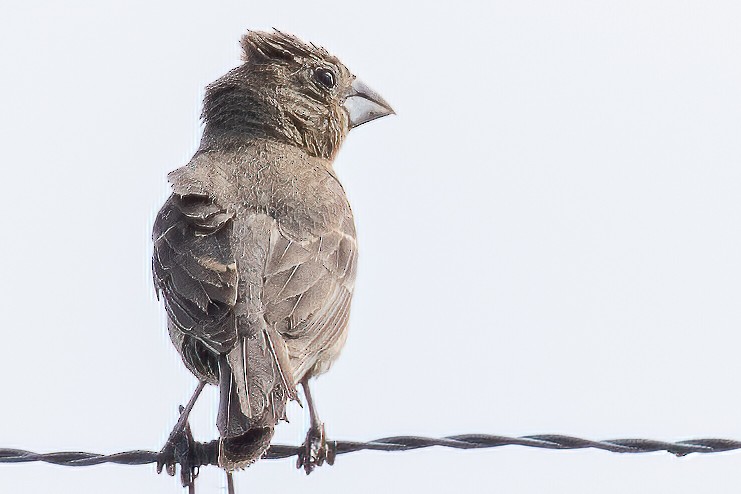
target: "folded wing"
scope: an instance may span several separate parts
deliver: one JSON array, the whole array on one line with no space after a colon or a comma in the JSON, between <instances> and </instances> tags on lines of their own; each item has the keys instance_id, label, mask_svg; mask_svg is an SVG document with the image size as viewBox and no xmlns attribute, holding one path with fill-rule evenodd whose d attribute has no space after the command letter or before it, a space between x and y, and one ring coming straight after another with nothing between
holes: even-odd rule
<instances>
[{"instance_id":1,"label":"folded wing","mask_svg":"<svg viewBox=\"0 0 741 494\"><path fill-rule=\"evenodd\" d=\"M344 343L356 268L357 250L352 217L348 215L343 224L319 236L306 240L294 239L277 227L271 232L269 256L266 264L263 297L266 321L276 329L285 340L288 349L295 383L299 381L307 374L314 375L326 370L339 352L339 347Z\"/></svg>"}]
</instances>

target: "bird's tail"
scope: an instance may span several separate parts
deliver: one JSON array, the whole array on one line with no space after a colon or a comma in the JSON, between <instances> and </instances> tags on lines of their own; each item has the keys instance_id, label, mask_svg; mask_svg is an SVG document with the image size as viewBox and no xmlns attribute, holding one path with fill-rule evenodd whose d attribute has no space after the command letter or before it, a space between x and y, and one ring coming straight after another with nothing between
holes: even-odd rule
<instances>
[{"instance_id":1,"label":"bird's tail","mask_svg":"<svg viewBox=\"0 0 741 494\"><path fill-rule=\"evenodd\" d=\"M261 457L269 448L274 432L274 427L260 427L251 429L242 435L220 439L219 444L219 466L229 471L246 467Z\"/></svg>"},{"instance_id":2,"label":"bird's tail","mask_svg":"<svg viewBox=\"0 0 741 494\"><path fill-rule=\"evenodd\" d=\"M260 331L257 337L239 337L237 343L230 352L219 357L219 376L220 400L217 424L220 434L219 465L228 470L245 467L261 457L269 447L276 423L285 417L285 407L288 399L295 397L295 386L286 382L284 370L289 370L283 340L269 335L272 328L265 331ZM283 346L276 349L273 342L280 342Z\"/></svg>"}]
</instances>

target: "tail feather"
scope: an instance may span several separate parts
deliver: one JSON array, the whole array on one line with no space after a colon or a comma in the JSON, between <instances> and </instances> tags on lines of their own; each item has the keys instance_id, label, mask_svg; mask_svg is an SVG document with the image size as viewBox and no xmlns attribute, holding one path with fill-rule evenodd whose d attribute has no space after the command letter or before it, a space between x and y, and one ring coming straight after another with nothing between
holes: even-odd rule
<instances>
[{"instance_id":1,"label":"tail feather","mask_svg":"<svg viewBox=\"0 0 741 494\"><path fill-rule=\"evenodd\" d=\"M278 338L271 338L267 328L252 337L240 336L235 345L228 353L220 355L218 363L220 398L217 426L221 437L219 461L221 466L228 469L243 468L262 456L269 446L275 426L279 420L284 419L287 400L296 398L295 387L292 382L286 382L286 376L292 376L284 342Z\"/></svg>"},{"instance_id":2,"label":"tail feather","mask_svg":"<svg viewBox=\"0 0 741 494\"><path fill-rule=\"evenodd\" d=\"M274 427L263 427L252 429L245 433L239 436L221 439L219 445L219 465L228 471L246 467L261 457L269 448L274 432Z\"/></svg>"},{"instance_id":3,"label":"tail feather","mask_svg":"<svg viewBox=\"0 0 741 494\"><path fill-rule=\"evenodd\" d=\"M219 356L219 381L220 399L217 420L217 427L222 438L242 435L250 429L250 423L251 415L245 380L242 373L237 373L238 369L233 369L229 356L234 350L230 354Z\"/></svg>"}]
</instances>

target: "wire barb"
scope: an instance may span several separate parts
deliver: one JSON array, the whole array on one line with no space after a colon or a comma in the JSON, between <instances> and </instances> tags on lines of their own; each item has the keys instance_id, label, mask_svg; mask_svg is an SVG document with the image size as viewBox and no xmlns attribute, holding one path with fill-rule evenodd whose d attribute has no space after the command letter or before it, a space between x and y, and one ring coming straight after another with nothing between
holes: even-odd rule
<instances>
[{"instance_id":1,"label":"wire barb","mask_svg":"<svg viewBox=\"0 0 741 494\"><path fill-rule=\"evenodd\" d=\"M334 441L333 448L337 455L369 450L378 451L406 451L437 446L458 449L474 449L491 448L512 445L545 449L567 450L591 448L618 453L644 453L665 451L681 457L695 452L705 454L741 449L741 441L713 438L668 442L646 439L620 439L596 441L561 435L535 435L516 437L482 434L467 434L435 438L412 436L402 436L382 438L367 442L345 441ZM160 452L137 450L107 455L81 452L59 452L42 454L18 449L0 448L0 463L43 462L67 466L87 466L108 463L128 465L138 465L156 463L160 458ZM216 441L194 444L195 452L192 467L218 464L218 447ZM270 459L280 459L298 456L301 446L272 445L263 458Z\"/></svg>"}]
</instances>

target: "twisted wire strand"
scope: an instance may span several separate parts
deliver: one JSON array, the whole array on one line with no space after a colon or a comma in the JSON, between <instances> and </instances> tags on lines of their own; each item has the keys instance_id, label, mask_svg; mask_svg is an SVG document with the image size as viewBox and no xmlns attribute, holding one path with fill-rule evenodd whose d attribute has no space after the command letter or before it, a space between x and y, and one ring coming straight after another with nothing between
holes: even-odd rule
<instances>
[{"instance_id":1,"label":"twisted wire strand","mask_svg":"<svg viewBox=\"0 0 741 494\"><path fill-rule=\"evenodd\" d=\"M491 448L512 445L545 449L567 450L591 448L618 453L644 453L665 451L680 457L692 453L715 453L741 449L741 441L711 438L669 442L646 439L620 439L595 441L568 436L551 434L516 437L482 434L466 434L436 438L409 436L401 436L382 438L367 442L347 441L332 441L329 445L337 455L366 450L379 451L406 451L437 446L458 449L474 449ZM161 460L161 452L137 450L106 455L81 452L36 453L18 449L0 448L0 463L44 462L63 466L87 466L108 463L128 465L138 465L156 463ZM213 441L209 443L196 443L197 450L195 467L218 464L218 449ZM300 447L288 445L272 445L265 455L266 459L282 459L298 455Z\"/></svg>"}]
</instances>

